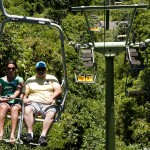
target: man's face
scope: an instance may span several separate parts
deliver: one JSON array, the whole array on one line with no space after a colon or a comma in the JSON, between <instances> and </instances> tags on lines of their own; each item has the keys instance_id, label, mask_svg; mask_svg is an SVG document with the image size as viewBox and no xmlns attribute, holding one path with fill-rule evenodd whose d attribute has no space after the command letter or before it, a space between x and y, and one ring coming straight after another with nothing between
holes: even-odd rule
<instances>
[{"instance_id":1,"label":"man's face","mask_svg":"<svg viewBox=\"0 0 150 150\"><path fill-rule=\"evenodd\" d=\"M46 70L46 68L44 67L38 67L40 68L36 68L37 76L40 77L41 77L45 76Z\"/></svg>"}]
</instances>

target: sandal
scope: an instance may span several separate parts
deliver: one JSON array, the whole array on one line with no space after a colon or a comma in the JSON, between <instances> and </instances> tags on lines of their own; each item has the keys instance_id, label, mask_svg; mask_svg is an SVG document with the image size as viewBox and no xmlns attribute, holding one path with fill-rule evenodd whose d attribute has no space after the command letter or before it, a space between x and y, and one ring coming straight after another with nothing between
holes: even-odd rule
<instances>
[{"instance_id":1,"label":"sandal","mask_svg":"<svg viewBox=\"0 0 150 150\"><path fill-rule=\"evenodd\" d=\"M12 144L14 144L16 141L16 139L14 138L10 138L9 142Z\"/></svg>"}]
</instances>

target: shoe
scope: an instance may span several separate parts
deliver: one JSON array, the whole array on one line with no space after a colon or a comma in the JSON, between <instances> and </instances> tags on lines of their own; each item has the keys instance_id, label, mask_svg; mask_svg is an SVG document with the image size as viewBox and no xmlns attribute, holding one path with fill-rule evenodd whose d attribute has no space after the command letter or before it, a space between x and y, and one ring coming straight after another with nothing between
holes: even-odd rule
<instances>
[{"instance_id":1,"label":"shoe","mask_svg":"<svg viewBox=\"0 0 150 150\"><path fill-rule=\"evenodd\" d=\"M46 136L41 136L38 141L39 142L41 146L47 146L47 143Z\"/></svg>"},{"instance_id":2,"label":"shoe","mask_svg":"<svg viewBox=\"0 0 150 150\"><path fill-rule=\"evenodd\" d=\"M31 133L27 133L27 137L26 135L23 139L24 141L29 143L34 141L32 136Z\"/></svg>"}]
</instances>

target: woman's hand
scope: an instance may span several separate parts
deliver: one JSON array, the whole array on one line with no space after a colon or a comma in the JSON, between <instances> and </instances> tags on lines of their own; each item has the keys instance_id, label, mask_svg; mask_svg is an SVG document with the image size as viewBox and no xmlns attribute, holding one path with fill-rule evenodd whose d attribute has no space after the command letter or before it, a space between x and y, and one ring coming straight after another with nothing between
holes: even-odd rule
<instances>
[{"instance_id":1,"label":"woman's hand","mask_svg":"<svg viewBox=\"0 0 150 150\"><path fill-rule=\"evenodd\" d=\"M16 97L14 95L10 95L9 99L10 98L11 99L15 99Z\"/></svg>"},{"instance_id":2,"label":"woman's hand","mask_svg":"<svg viewBox=\"0 0 150 150\"><path fill-rule=\"evenodd\" d=\"M7 102L11 99L10 98L4 97L3 99L1 96L0 101L3 102Z\"/></svg>"}]
</instances>

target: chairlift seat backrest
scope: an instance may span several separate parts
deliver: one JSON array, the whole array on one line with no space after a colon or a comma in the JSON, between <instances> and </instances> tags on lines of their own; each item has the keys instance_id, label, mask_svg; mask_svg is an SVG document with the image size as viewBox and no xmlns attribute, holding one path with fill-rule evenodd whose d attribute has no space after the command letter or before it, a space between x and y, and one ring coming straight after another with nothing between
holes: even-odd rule
<instances>
[{"instance_id":1,"label":"chairlift seat backrest","mask_svg":"<svg viewBox=\"0 0 150 150\"><path fill-rule=\"evenodd\" d=\"M132 57L133 56L138 56L138 52L130 52L130 56Z\"/></svg>"},{"instance_id":2,"label":"chairlift seat backrest","mask_svg":"<svg viewBox=\"0 0 150 150\"><path fill-rule=\"evenodd\" d=\"M138 60L132 60L131 63L133 65L141 65L141 62Z\"/></svg>"},{"instance_id":3,"label":"chairlift seat backrest","mask_svg":"<svg viewBox=\"0 0 150 150\"><path fill-rule=\"evenodd\" d=\"M77 78L78 81L85 81L85 75L79 75Z\"/></svg>"},{"instance_id":4,"label":"chairlift seat backrest","mask_svg":"<svg viewBox=\"0 0 150 150\"><path fill-rule=\"evenodd\" d=\"M90 49L86 49L82 50L82 52L83 54L92 53L92 50Z\"/></svg>"},{"instance_id":5,"label":"chairlift seat backrest","mask_svg":"<svg viewBox=\"0 0 150 150\"><path fill-rule=\"evenodd\" d=\"M94 80L93 75L86 75L86 81L89 82L93 82Z\"/></svg>"},{"instance_id":6,"label":"chairlift seat backrest","mask_svg":"<svg viewBox=\"0 0 150 150\"><path fill-rule=\"evenodd\" d=\"M137 52L136 49L131 48L130 47L129 52Z\"/></svg>"},{"instance_id":7,"label":"chairlift seat backrest","mask_svg":"<svg viewBox=\"0 0 150 150\"><path fill-rule=\"evenodd\" d=\"M93 54L91 53L84 53L82 56L85 58L93 57Z\"/></svg>"},{"instance_id":8,"label":"chairlift seat backrest","mask_svg":"<svg viewBox=\"0 0 150 150\"><path fill-rule=\"evenodd\" d=\"M89 61L83 64L85 65L83 66L88 67L93 67L93 62L91 61Z\"/></svg>"},{"instance_id":9,"label":"chairlift seat backrest","mask_svg":"<svg viewBox=\"0 0 150 150\"><path fill-rule=\"evenodd\" d=\"M90 58L82 58L83 63L84 62L88 61L92 61L92 57L88 57Z\"/></svg>"}]
</instances>

